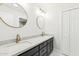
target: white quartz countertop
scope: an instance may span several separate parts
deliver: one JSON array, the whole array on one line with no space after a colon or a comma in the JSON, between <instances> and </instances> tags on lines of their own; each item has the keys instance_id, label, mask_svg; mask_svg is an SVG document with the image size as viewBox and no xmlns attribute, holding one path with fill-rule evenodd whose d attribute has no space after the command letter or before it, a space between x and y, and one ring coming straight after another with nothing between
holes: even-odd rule
<instances>
[{"instance_id":1,"label":"white quartz countertop","mask_svg":"<svg viewBox=\"0 0 79 59\"><path fill-rule=\"evenodd\" d=\"M16 56L34 47L35 46L36 46L45 41L54 36L42 36L44 37L40 36L39 37L28 39L22 40L18 43L14 42L16 43L12 43L0 46L0 56Z\"/></svg>"}]
</instances>

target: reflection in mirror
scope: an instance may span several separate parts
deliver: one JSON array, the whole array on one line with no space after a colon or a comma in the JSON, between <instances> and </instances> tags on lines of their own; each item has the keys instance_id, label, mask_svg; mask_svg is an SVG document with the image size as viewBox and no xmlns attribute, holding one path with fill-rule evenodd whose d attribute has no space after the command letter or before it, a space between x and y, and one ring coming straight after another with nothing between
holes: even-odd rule
<instances>
[{"instance_id":1,"label":"reflection in mirror","mask_svg":"<svg viewBox=\"0 0 79 59\"><path fill-rule=\"evenodd\" d=\"M22 6L16 3L0 3L0 19L7 25L11 27L18 28L23 27L27 22L28 16L26 12Z\"/></svg>"},{"instance_id":2,"label":"reflection in mirror","mask_svg":"<svg viewBox=\"0 0 79 59\"><path fill-rule=\"evenodd\" d=\"M27 19L19 18L19 26L22 27L26 24Z\"/></svg>"},{"instance_id":3,"label":"reflection in mirror","mask_svg":"<svg viewBox=\"0 0 79 59\"><path fill-rule=\"evenodd\" d=\"M45 25L45 18L44 20L43 16L37 16L36 20L36 24L39 29L44 29Z\"/></svg>"}]
</instances>

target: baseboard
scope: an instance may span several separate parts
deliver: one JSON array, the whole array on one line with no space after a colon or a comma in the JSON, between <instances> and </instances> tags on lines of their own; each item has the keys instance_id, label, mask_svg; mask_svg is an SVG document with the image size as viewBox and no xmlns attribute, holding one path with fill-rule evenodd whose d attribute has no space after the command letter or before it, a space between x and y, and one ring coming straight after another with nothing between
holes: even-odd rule
<instances>
[{"instance_id":1,"label":"baseboard","mask_svg":"<svg viewBox=\"0 0 79 59\"><path fill-rule=\"evenodd\" d=\"M62 50L55 48L54 47L54 51L55 51L61 55L62 56L70 56L68 55L63 53Z\"/></svg>"}]
</instances>

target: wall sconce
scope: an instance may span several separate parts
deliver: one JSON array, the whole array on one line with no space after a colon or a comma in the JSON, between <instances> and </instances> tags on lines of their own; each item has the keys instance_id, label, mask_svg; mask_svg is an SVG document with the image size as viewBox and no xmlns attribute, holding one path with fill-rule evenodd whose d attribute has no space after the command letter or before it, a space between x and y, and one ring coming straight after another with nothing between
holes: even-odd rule
<instances>
[{"instance_id":1,"label":"wall sconce","mask_svg":"<svg viewBox=\"0 0 79 59\"><path fill-rule=\"evenodd\" d=\"M45 16L46 12L44 9L40 8L37 9L37 14L43 16Z\"/></svg>"},{"instance_id":2,"label":"wall sconce","mask_svg":"<svg viewBox=\"0 0 79 59\"><path fill-rule=\"evenodd\" d=\"M41 8L39 8L41 12L45 14L47 12L45 11Z\"/></svg>"}]
</instances>

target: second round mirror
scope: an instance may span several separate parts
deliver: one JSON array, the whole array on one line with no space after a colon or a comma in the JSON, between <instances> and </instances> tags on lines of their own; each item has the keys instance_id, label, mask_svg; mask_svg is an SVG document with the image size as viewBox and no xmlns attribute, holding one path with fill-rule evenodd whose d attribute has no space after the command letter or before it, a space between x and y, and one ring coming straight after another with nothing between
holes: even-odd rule
<instances>
[{"instance_id":1,"label":"second round mirror","mask_svg":"<svg viewBox=\"0 0 79 59\"><path fill-rule=\"evenodd\" d=\"M37 16L36 21L37 27L40 29L44 29L45 25L45 20L43 16Z\"/></svg>"}]
</instances>

